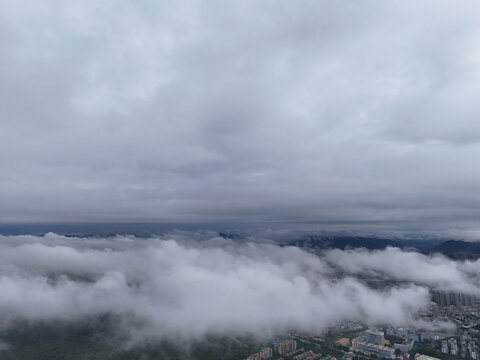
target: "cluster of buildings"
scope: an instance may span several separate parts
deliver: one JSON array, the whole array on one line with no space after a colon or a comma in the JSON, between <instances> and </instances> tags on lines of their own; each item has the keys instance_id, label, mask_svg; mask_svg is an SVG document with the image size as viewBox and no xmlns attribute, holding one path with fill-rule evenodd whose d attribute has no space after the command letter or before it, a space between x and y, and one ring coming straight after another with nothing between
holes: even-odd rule
<instances>
[{"instance_id":1,"label":"cluster of buildings","mask_svg":"<svg viewBox=\"0 0 480 360\"><path fill-rule=\"evenodd\" d=\"M442 291L432 291L432 300L436 303L441 306L470 306L474 305L476 301L476 297L472 295L459 293L450 292Z\"/></svg>"},{"instance_id":2,"label":"cluster of buildings","mask_svg":"<svg viewBox=\"0 0 480 360\"><path fill-rule=\"evenodd\" d=\"M460 355L463 357L468 357L475 360L479 359L479 355L478 348L477 348L475 340L472 338L470 334L466 333L465 333L460 336Z\"/></svg>"},{"instance_id":3,"label":"cluster of buildings","mask_svg":"<svg viewBox=\"0 0 480 360\"><path fill-rule=\"evenodd\" d=\"M478 324L480 317L480 304L477 299L468 295L454 294L453 298L448 300L442 297L438 300L436 304L431 307L420 315L420 319L424 320L428 322L433 321L445 321L456 324L457 328L469 328ZM470 305L460 305L469 303L473 300L476 300ZM438 294L443 294L440 292L435 292ZM464 300L458 300L463 298ZM465 299L471 298L468 300Z\"/></svg>"},{"instance_id":4,"label":"cluster of buildings","mask_svg":"<svg viewBox=\"0 0 480 360\"><path fill-rule=\"evenodd\" d=\"M393 359L395 356L395 349L390 347L386 347L385 344L384 333L375 329L369 329L364 332L363 335L352 340L352 349L358 351L370 353L383 357Z\"/></svg>"},{"instance_id":5,"label":"cluster of buildings","mask_svg":"<svg viewBox=\"0 0 480 360\"><path fill-rule=\"evenodd\" d=\"M469 358L475 360L479 358L478 347L477 349L476 343L471 337L465 336L461 336L460 339L460 347L459 347L456 339L452 337L446 340L442 340L441 345L441 352L445 354L450 354L456 356L458 355L465 358Z\"/></svg>"},{"instance_id":6,"label":"cluster of buildings","mask_svg":"<svg viewBox=\"0 0 480 360\"><path fill-rule=\"evenodd\" d=\"M297 341L292 339L288 339L280 342L274 343L273 347L266 347L259 351L248 356L245 360L266 360L272 358L274 354L285 356L289 359L294 360L314 360L319 358L321 354L317 354L311 350L305 351L304 348L297 349ZM336 360L335 357L327 356L322 359L325 360ZM283 360L283 357L281 357L277 360Z\"/></svg>"},{"instance_id":7,"label":"cluster of buildings","mask_svg":"<svg viewBox=\"0 0 480 360\"><path fill-rule=\"evenodd\" d=\"M292 353L294 353L297 349L297 343L295 340L289 339L290 340L285 340L274 345L274 348L275 352L281 355L286 355Z\"/></svg>"},{"instance_id":8,"label":"cluster of buildings","mask_svg":"<svg viewBox=\"0 0 480 360\"><path fill-rule=\"evenodd\" d=\"M310 351L303 352L293 357L294 360L312 360L317 358L318 356L318 355L314 353L310 350Z\"/></svg>"},{"instance_id":9,"label":"cluster of buildings","mask_svg":"<svg viewBox=\"0 0 480 360\"><path fill-rule=\"evenodd\" d=\"M439 340L438 336L435 335L428 331L419 331L413 328L397 328L390 327L386 328L386 335L394 335L402 337L410 341L413 347L413 342L421 342L426 339L433 340Z\"/></svg>"},{"instance_id":10,"label":"cluster of buildings","mask_svg":"<svg viewBox=\"0 0 480 360\"><path fill-rule=\"evenodd\" d=\"M266 347L264 348L258 352L250 355L246 360L264 360L268 359L273 356L272 348L270 347Z\"/></svg>"},{"instance_id":11,"label":"cluster of buildings","mask_svg":"<svg viewBox=\"0 0 480 360\"><path fill-rule=\"evenodd\" d=\"M448 323L457 325L446 329L439 333L413 328L398 328L390 327L384 328L385 332L375 329L371 329L361 332L364 327L353 322L339 322L331 331L349 332L354 331L359 336L351 340L351 347L348 351L343 347L332 345L332 350L343 352L343 360L355 360L373 356L399 360L413 360L410 354L415 342L425 342L422 346L430 347L431 353L441 358L462 357L466 359L480 360L479 348L477 344L480 340L480 301L468 295L448 292L437 291L432 294L436 304L418 314L420 320L427 322ZM285 356L289 360L318 360L321 355L314 352L313 345L321 348L327 343L322 335L307 334L303 337L296 337L291 334L293 338L276 343L271 347L267 347L256 353L249 356L246 360L271 360L274 354L278 354L275 359ZM414 360L439 360L438 358L416 353ZM298 341L308 343L307 349L313 349L306 351L302 348L298 349L295 337ZM352 333L346 335L345 340L351 339ZM385 341L385 334L392 343Z\"/></svg>"},{"instance_id":12,"label":"cluster of buildings","mask_svg":"<svg viewBox=\"0 0 480 360\"><path fill-rule=\"evenodd\" d=\"M284 355L288 355L294 353L297 349L297 344L295 340L288 340L282 341L278 343L274 344L274 350L270 347L266 347L259 351L248 356L245 360L265 360L271 358L273 355L273 351L278 354L283 356ZM299 358L298 359L294 358L296 360L311 360L314 358L307 356ZM304 353L299 355L306 354Z\"/></svg>"},{"instance_id":13,"label":"cluster of buildings","mask_svg":"<svg viewBox=\"0 0 480 360\"><path fill-rule=\"evenodd\" d=\"M442 321L451 323L456 325L456 334L452 332L452 337L441 341L439 350L444 354L459 356L476 360L480 358L479 350L476 344L475 338L478 338L478 328L480 317L480 305L476 299L466 295L443 292L434 292L434 299L437 298L437 305L431 307L427 313L423 314L422 319L426 321ZM439 340L433 337L432 340Z\"/></svg>"},{"instance_id":14,"label":"cluster of buildings","mask_svg":"<svg viewBox=\"0 0 480 360\"><path fill-rule=\"evenodd\" d=\"M475 360L480 360L479 348L477 347L474 334L478 337L478 330L475 330L471 325L467 326L459 327L456 335L443 339L439 342L440 346L437 350L446 355L458 356ZM394 344L392 348L397 348L401 350L402 354L408 351L410 351L413 346L414 341L422 341L426 339L435 340L440 340L440 337L431 333L425 332L418 332L413 329L400 329L387 328L387 333L403 337L409 340L401 344Z\"/></svg>"},{"instance_id":15,"label":"cluster of buildings","mask_svg":"<svg viewBox=\"0 0 480 360\"><path fill-rule=\"evenodd\" d=\"M458 353L458 348L457 341L456 339L452 337L447 340L442 340L441 345L441 352L448 355L449 351L451 355L457 355Z\"/></svg>"}]
</instances>

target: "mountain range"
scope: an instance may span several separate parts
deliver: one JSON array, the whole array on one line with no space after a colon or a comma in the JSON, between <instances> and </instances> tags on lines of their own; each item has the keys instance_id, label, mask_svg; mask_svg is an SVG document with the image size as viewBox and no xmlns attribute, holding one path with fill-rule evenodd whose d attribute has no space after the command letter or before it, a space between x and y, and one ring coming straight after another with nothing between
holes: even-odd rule
<instances>
[{"instance_id":1,"label":"mountain range","mask_svg":"<svg viewBox=\"0 0 480 360\"><path fill-rule=\"evenodd\" d=\"M414 249L425 254L430 254L439 253L456 260L473 259L480 258L480 242L470 242L458 240L441 240L437 239L421 240L385 239L373 237L341 236L306 235L300 238L290 241L285 245L295 246L306 249L313 252L319 252L329 249L346 249L365 248L371 250L380 250L390 246L405 249Z\"/></svg>"}]
</instances>

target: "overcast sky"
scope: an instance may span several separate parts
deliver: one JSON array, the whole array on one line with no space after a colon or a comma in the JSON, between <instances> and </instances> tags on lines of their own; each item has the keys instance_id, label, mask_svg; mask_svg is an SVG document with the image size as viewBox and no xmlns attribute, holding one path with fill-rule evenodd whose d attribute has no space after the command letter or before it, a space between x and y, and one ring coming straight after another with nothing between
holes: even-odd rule
<instances>
[{"instance_id":1,"label":"overcast sky","mask_svg":"<svg viewBox=\"0 0 480 360\"><path fill-rule=\"evenodd\" d=\"M476 1L202 1L72 1L0 0L0 222L43 221L256 221L387 224L401 228L476 229L480 214L480 3Z\"/></svg>"}]
</instances>

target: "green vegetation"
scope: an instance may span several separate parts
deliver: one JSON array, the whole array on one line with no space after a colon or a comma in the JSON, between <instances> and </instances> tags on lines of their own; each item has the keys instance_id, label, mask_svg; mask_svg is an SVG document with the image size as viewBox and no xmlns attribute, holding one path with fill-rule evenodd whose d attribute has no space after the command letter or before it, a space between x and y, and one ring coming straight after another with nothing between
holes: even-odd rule
<instances>
[{"instance_id":1,"label":"green vegetation","mask_svg":"<svg viewBox=\"0 0 480 360\"><path fill-rule=\"evenodd\" d=\"M465 360L460 356L456 356L449 354L445 354L438 350L436 350L440 348L440 341L430 341L428 342L415 342L415 343L410 353L413 357L417 353L426 355L431 356L445 360Z\"/></svg>"},{"instance_id":2,"label":"green vegetation","mask_svg":"<svg viewBox=\"0 0 480 360\"><path fill-rule=\"evenodd\" d=\"M187 347L176 343L165 341L152 342L135 348L126 349L120 336L116 335L111 322L107 321L103 322L99 321L80 325L57 324L37 325L22 324L9 331L0 333L0 340L10 346L6 350L0 351L0 359L5 360L112 360L201 360L240 360L261 348L263 344L248 336L239 338L219 337L210 336L202 341L194 342Z\"/></svg>"},{"instance_id":3,"label":"green vegetation","mask_svg":"<svg viewBox=\"0 0 480 360\"><path fill-rule=\"evenodd\" d=\"M383 337L387 340L393 345L395 343L403 343L403 342L405 339L403 337L395 335L387 335L387 334Z\"/></svg>"},{"instance_id":4,"label":"green vegetation","mask_svg":"<svg viewBox=\"0 0 480 360\"><path fill-rule=\"evenodd\" d=\"M358 337L362 330L349 330L351 331L346 331L342 332L338 335L336 336L337 338L337 340L341 338L348 338L351 340L354 338Z\"/></svg>"},{"instance_id":5,"label":"green vegetation","mask_svg":"<svg viewBox=\"0 0 480 360\"><path fill-rule=\"evenodd\" d=\"M315 353L320 354L324 356L330 355L340 359L344 354L342 350L348 351L348 348L338 344L335 344L335 341L339 338L335 336L326 336L323 341L316 340L312 338L303 338L298 336L293 338L297 341L297 348L302 348L306 351L310 350Z\"/></svg>"},{"instance_id":6,"label":"green vegetation","mask_svg":"<svg viewBox=\"0 0 480 360\"><path fill-rule=\"evenodd\" d=\"M19 323L14 327L0 333L0 343L9 345L6 349L0 350L0 360L136 360L242 360L266 346L272 346L271 342L267 343L259 340L252 336L235 337L219 336L208 336L200 341L183 344L180 340L170 341L152 340L132 348L127 348L127 339L118 331L120 324L110 317L105 317L90 319L81 323L45 323L41 324ZM294 336L297 341L297 347L324 356L330 355L340 359L349 348L335 342L342 337L352 339L358 335L358 331L350 332L327 334L323 339L315 339L310 337ZM358 354L357 359L367 359L372 357ZM271 360L278 360L281 356L275 353ZM283 340L290 337L276 337L276 340ZM290 356L284 359L291 360Z\"/></svg>"}]
</instances>

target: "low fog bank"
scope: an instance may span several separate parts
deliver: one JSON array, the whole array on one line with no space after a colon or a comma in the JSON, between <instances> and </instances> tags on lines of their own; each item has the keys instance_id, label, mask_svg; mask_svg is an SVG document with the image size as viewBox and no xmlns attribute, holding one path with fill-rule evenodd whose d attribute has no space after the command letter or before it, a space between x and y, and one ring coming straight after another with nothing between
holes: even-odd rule
<instances>
[{"instance_id":1,"label":"low fog bank","mask_svg":"<svg viewBox=\"0 0 480 360\"><path fill-rule=\"evenodd\" d=\"M382 250L369 251L365 249L333 250L325 251L323 259L331 266L336 267L346 274L407 282L425 286L435 290L457 292L480 296L480 260L455 261L439 254L425 255L412 250L408 251L393 247L388 247Z\"/></svg>"},{"instance_id":2,"label":"low fog bank","mask_svg":"<svg viewBox=\"0 0 480 360\"><path fill-rule=\"evenodd\" d=\"M258 335L266 335L293 328L306 331L319 330L345 319L372 324L387 323L400 326L420 325L415 315L430 305L429 288L480 294L478 261L457 262L438 255L432 256L390 248L378 251L356 250L330 250L318 256L295 247L277 245L272 238L251 236L241 240L226 239L213 232L172 232L162 236L147 238L127 236L76 238L49 233L44 236L0 236L0 326L5 330L19 321L76 321L107 314L121 320L121 330L134 341L150 338L175 338L196 339L208 334L240 334L249 332ZM362 280L367 275L394 282L387 289L372 289Z\"/></svg>"}]
</instances>

